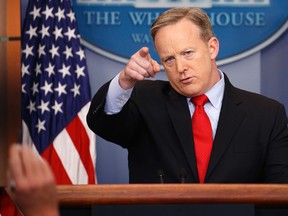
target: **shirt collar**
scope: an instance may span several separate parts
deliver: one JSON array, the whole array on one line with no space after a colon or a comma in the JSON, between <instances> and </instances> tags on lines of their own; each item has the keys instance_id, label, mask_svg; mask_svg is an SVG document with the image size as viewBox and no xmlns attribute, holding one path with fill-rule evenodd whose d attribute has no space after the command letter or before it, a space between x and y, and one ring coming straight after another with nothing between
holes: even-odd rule
<instances>
[{"instance_id":1,"label":"shirt collar","mask_svg":"<svg viewBox=\"0 0 288 216\"><path fill-rule=\"evenodd\" d=\"M219 69L218 70L220 78L220 80L210 89L204 94L208 97L209 101L214 108L218 110L221 108L223 96L224 96L224 91L225 85L224 76L223 72ZM187 102L189 102L191 99L192 98L187 98Z\"/></svg>"},{"instance_id":2,"label":"shirt collar","mask_svg":"<svg viewBox=\"0 0 288 216\"><path fill-rule=\"evenodd\" d=\"M218 69L219 74L220 78L220 80L210 89L205 93L207 97L208 97L210 102L215 109L220 109L222 104L222 100L224 95L224 90L225 86L224 75L222 71Z\"/></svg>"}]
</instances>

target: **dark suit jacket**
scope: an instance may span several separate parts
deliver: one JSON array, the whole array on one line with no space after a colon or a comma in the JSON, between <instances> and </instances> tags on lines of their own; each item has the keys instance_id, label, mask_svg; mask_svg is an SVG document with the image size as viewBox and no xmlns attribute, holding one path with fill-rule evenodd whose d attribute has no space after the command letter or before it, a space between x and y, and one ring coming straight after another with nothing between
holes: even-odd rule
<instances>
[{"instance_id":1,"label":"dark suit jacket","mask_svg":"<svg viewBox=\"0 0 288 216\"><path fill-rule=\"evenodd\" d=\"M106 115L103 110L105 99L109 84L108 82L101 88L93 98L87 120L89 127L98 135L107 140L118 144L128 149L129 173L130 183L159 183L162 177L165 183L178 183L182 181L189 183L199 182L197 171L192 133L191 120L186 98L174 91L167 81L147 81L137 83L129 100L120 113L113 115ZM231 84L225 74L225 91L216 134L214 139L212 153L205 181L207 183L266 183L271 182L288 183L288 140L287 117L283 105L273 100L260 95L235 88Z\"/></svg>"}]
</instances>

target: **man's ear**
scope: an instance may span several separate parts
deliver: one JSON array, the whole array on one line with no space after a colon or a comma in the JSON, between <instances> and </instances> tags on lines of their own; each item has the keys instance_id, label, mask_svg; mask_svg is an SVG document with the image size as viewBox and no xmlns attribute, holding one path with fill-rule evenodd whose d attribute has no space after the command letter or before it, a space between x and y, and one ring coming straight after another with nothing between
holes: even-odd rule
<instances>
[{"instance_id":1,"label":"man's ear","mask_svg":"<svg viewBox=\"0 0 288 216\"><path fill-rule=\"evenodd\" d=\"M217 56L219 51L219 42L217 38L216 37L212 37L209 41L208 43L210 55L211 59L216 59Z\"/></svg>"}]
</instances>

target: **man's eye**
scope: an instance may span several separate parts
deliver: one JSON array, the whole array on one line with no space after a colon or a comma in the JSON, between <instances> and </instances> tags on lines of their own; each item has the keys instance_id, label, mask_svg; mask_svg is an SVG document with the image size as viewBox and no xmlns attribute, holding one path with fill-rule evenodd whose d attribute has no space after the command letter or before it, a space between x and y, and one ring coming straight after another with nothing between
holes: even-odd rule
<instances>
[{"instance_id":1,"label":"man's eye","mask_svg":"<svg viewBox=\"0 0 288 216\"><path fill-rule=\"evenodd\" d=\"M193 52L194 51L188 51L184 52L184 55L190 57L188 56L192 56Z\"/></svg>"},{"instance_id":2,"label":"man's eye","mask_svg":"<svg viewBox=\"0 0 288 216\"><path fill-rule=\"evenodd\" d=\"M168 64L168 65L173 63L174 59L173 57L168 57L170 58L165 59L165 63Z\"/></svg>"}]
</instances>

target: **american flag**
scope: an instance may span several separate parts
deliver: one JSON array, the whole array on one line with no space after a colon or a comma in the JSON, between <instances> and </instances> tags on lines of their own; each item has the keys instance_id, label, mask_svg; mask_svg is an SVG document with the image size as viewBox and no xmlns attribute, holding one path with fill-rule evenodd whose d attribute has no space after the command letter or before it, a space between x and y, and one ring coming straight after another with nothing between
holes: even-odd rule
<instances>
[{"instance_id":1,"label":"american flag","mask_svg":"<svg viewBox=\"0 0 288 216\"><path fill-rule=\"evenodd\" d=\"M80 36L77 29L75 15L70 0L30 0L28 4L27 11L22 30L22 64L21 68L22 76L22 112L23 134L23 143L27 143L33 145L40 155L48 161L53 169L58 184L96 184L95 164L96 156L95 141L95 137L86 124L86 114L88 110L91 98L89 80L84 51L80 43Z\"/></svg>"}]
</instances>

